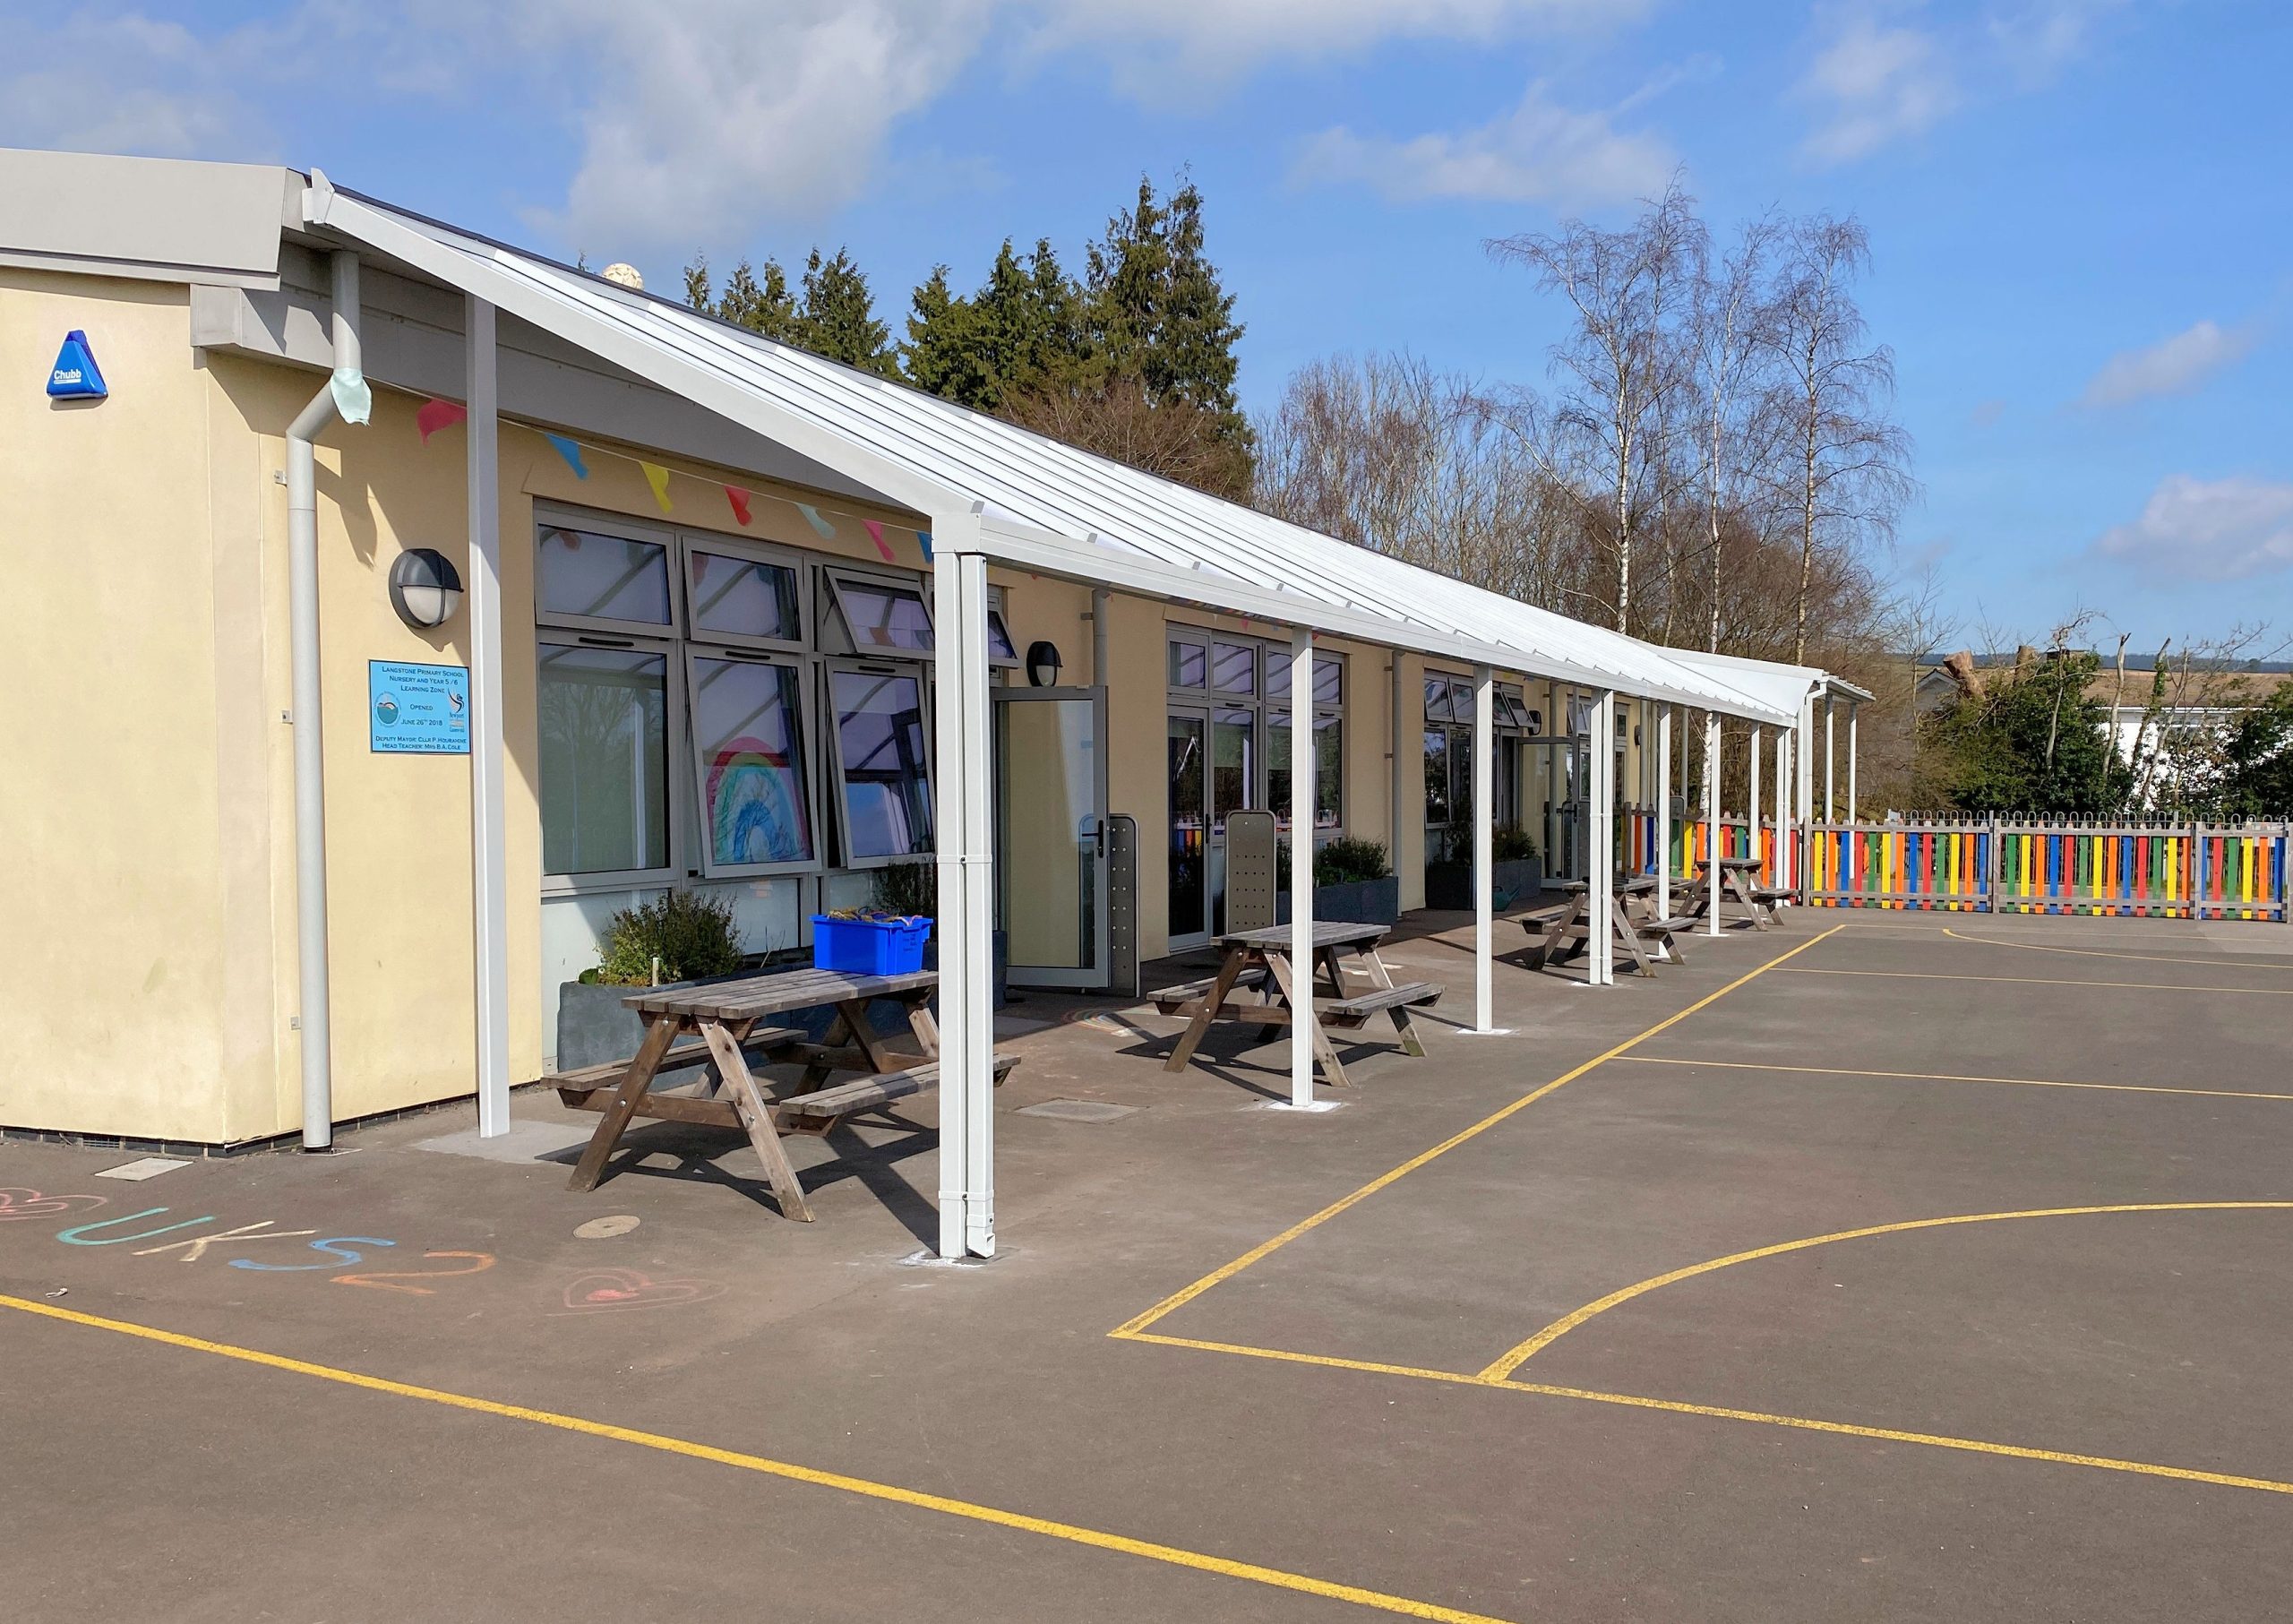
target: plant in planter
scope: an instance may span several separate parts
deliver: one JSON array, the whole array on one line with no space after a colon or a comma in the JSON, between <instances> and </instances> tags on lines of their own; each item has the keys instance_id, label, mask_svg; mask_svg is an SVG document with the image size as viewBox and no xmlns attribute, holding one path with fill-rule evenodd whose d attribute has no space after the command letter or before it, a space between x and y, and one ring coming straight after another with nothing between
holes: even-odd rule
<instances>
[{"instance_id":1,"label":"plant in planter","mask_svg":"<svg viewBox=\"0 0 2293 1624\"><path fill-rule=\"evenodd\" d=\"M728 974L741 967L743 950L731 902L724 897L705 897L689 890L673 889L652 900L616 913L609 921L600 966L582 975L583 982L623 986L641 986Z\"/></svg>"},{"instance_id":2,"label":"plant in planter","mask_svg":"<svg viewBox=\"0 0 2293 1624\"><path fill-rule=\"evenodd\" d=\"M813 916L815 967L847 973L880 975L906 973L923 967L924 949L933 927L932 914L937 904L936 875L931 864L902 862L876 870L872 878L872 900L868 907L839 909Z\"/></svg>"},{"instance_id":3,"label":"plant in planter","mask_svg":"<svg viewBox=\"0 0 2293 1624\"><path fill-rule=\"evenodd\" d=\"M1380 842L1355 838L1340 838L1317 848L1314 860L1315 917L1353 923L1395 923L1399 917L1398 881L1394 877L1386 846ZM1291 916L1286 885L1277 892L1277 922L1286 923ZM1289 859L1287 842L1277 846L1277 874L1287 878Z\"/></svg>"},{"instance_id":4,"label":"plant in planter","mask_svg":"<svg viewBox=\"0 0 2293 1624\"><path fill-rule=\"evenodd\" d=\"M1542 871L1536 842L1526 831L1515 823L1492 829L1491 892L1494 905L1501 909L1534 898L1542 890ZM1438 858L1428 861L1426 872L1426 904L1430 908L1469 910L1476 907L1473 893L1473 832L1468 826L1447 830Z\"/></svg>"}]
</instances>

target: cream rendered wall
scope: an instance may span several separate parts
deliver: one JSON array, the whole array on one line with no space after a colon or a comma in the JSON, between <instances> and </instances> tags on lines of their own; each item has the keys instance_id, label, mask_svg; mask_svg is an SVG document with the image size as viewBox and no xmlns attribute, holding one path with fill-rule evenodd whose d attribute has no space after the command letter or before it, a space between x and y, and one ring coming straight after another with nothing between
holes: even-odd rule
<instances>
[{"instance_id":1,"label":"cream rendered wall","mask_svg":"<svg viewBox=\"0 0 2293 1624\"><path fill-rule=\"evenodd\" d=\"M220 600L241 584L217 566L206 459L208 391L189 365L186 290L161 285L0 269L0 436L7 464L0 483L0 546L13 589L11 627L0 644L0 846L10 855L0 898L0 975L13 991L0 1004L0 1124L202 1140L220 1131L218 1079L270 1020L263 1009L226 1008L226 928L262 905L243 867L228 869L219 746L219 665L235 658L241 605ZM99 403L51 405L43 386L66 331L84 330L112 394ZM249 732L229 728L233 766L245 764Z\"/></svg>"}]
</instances>

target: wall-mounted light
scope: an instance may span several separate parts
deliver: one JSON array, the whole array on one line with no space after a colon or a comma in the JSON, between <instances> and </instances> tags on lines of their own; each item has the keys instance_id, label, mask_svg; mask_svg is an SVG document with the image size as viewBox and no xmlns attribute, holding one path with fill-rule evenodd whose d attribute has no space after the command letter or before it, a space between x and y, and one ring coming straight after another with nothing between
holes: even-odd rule
<instances>
[{"instance_id":1,"label":"wall-mounted light","mask_svg":"<svg viewBox=\"0 0 2293 1624\"><path fill-rule=\"evenodd\" d=\"M1061 655L1055 644L1048 640L1036 640L1028 647L1026 658L1026 666L1030 684L1036 687L1049 687L1056 685L1062 667Z\"/></svg>"},{"instance_id":2,"label":"wall-mounted light","mask_svg":"<svg viewBox=\"0 0 2293 1624\"><path fill-rule=\"evenodd\" d=\"M417 631L434 631L452 617L463 594L462 581L451 562L434 549L417 548L401 553L392 564L388 578L391 606L405 623Z\"/></svg>"}]
</instances>

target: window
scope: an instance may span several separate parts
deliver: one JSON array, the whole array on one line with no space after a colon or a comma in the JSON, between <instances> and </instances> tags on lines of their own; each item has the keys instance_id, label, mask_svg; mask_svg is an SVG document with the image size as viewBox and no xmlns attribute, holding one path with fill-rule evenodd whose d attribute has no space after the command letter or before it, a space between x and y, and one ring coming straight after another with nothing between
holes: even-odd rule
<instances>
[{"instance_id":1,"label":"window","mask_svg":"<svg viewBox=\"0 0 2293 1624\"><path fill-rule=\"evenodd\" d=\"M695 635L734 641L751 640L801 648L805 640L798 571L794 564L694 546L687 552L688 623Z\"/></svg>"},{"instance_id":2,"label":"window","mask_svg":"<svg viewBox=\"0 0 2293 1624\"><path fill-rule=\"evenodd\" d=\"M1258 786L1256 770L1256 715L1249 709L1223 708L1215 712L1212 744L1214 832L1223 831L1227 814L1258 805Z\"/></svg>"},{"instance_id":3,"label":"window","mask_svg":"<svg viewBox=\"0 0 2293 1624\"><path fill-rule=\"evenodd\" d=\"M569 623L654 629L668 627L672 622L667 541L546 525L539 532L537 548L537 606L542 619Z\"/></svg>"},{"instance_id":4,"label":"window","mask_svg":"<svg viewBox=\"0 0 2293 1624\"><path fill-rule=\"evenodd\" d=\"M1445 726L1427 726L1423 735L1424 803L1425 823L1431 828L1445 828L1451 821L1447 730Z\"/></svg>"},{"instance_id":5,"label":"window","mask_svg":"<svg viewBox=\"0 0 2293 1624\"><path fill-rule=\"evenodd\" d=\"M1208 651L1204 643L1182 640L1173 638L1168 645L1168 668L1170 687L1176 690L1202 690L1207 687Z\"/></svg>"},{"instance_id":6,"label":"window","mask_svg":"<svg viewBox=\"0 0 2293 1624\"><path fill-rule=\"evenodd\" d=\"M928 654L934 649L933 626L920 588L871 576L835 571L829 576L852 652L860 654L895 650Z\"/></svg>"},{"instance_id":7,"label":"window","mask_svg":"<svg viewBox=\"0 0 2293 1624\"><path fill-rule=\"evenodd\" d=\"M1315 824L1317 830L1336 830L1342 827L1343 797L1342 717L1335 714L1318 714L1315 719L1316 796Z\"/></svg>"},{"instance_id":8,"label":"window","mask_svg":"<svg viewBox=\"0 0 2293 1624\"><path fill-rule=\"evenodd\" d=\"M874 666L830 669L829 688L833 709L846 863L856 865L929 854L933 848L932 803L920 672Z\"/></svg>"},{"instance_id":9,"label":"window","mask_svg":"<svg viewBox=\"0 0 2293 1624\"><path fill-rule=\"evenodd\" d=\"M539 650L537 699L545 872L552 875L624 874L666 869L670 865L668 786L668 662L666 653L544 642Z\"/></svg>"},{"instance_id":10,"label":"window","mask_svg":"<svg viewBox=\"0 0 2293 1624\"><path fill-rule=\"evenodd\" d=\"M1211 661L1213 685L1219 692L1225 694L1252 695L1258 692L1258 647L1255 644L1234 644L1221 642L1212 645Z\"/></svg>"},{"instance_id":11,"label":"window","mask_svg":"<svg viewBox=\"0 0 2293 1624\"><path fill-rule=\"evenodd\" d=\"M1008 631L1001 606L990 608L988 614L988 640L991 666L1018 666L1021 661Z\"/></svg>"},{"instance_id":12,"label":"window","mask_svg":"<svg viewBox=\"0 0 2293 1624\"><path fill-rule=\"evenodd\" d=\"M1426 782L1425 822L1430 829L1458 829L1470 823L1472 812L1472 756L1476 704L1474 685L1470 680L1438 673L1428 673L1424 679L1425 709L1424 755ZM1428 840L1429 855L1441 847Z\"/></svg>"},{"instance_id":13,"label":"window","mask_svg":"<svg viewBox=\"0 0 2293 1624\"><path fill-rule=\"evenodd\" d=\"M705 873L712 874L810 864L815 855L805 764L802 669L793 662L716 657L695 652L690 661L691 731Z\"/></svg>"}]
</instances>

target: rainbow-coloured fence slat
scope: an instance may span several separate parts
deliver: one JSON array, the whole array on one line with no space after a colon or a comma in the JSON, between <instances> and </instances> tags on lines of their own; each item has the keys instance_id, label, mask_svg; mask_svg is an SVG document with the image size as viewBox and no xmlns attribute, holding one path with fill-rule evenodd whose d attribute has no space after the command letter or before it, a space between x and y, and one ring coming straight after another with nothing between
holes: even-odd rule
<instances>
[{"instance_id":1,"label":"rainbow-coloured fence slat","mask_svg":"<svg viewBox=\"0 0 2293 1624\"><path fill-rule=\"evenodd\" d=\"M1816 906L1845 906L1911 910L1974 911L1984 907L1990 860L1988 827L1955 825L1893 825L1820 827L1811 831L1808 877L1809 900Z\"/></svg>"}]
</instances>

